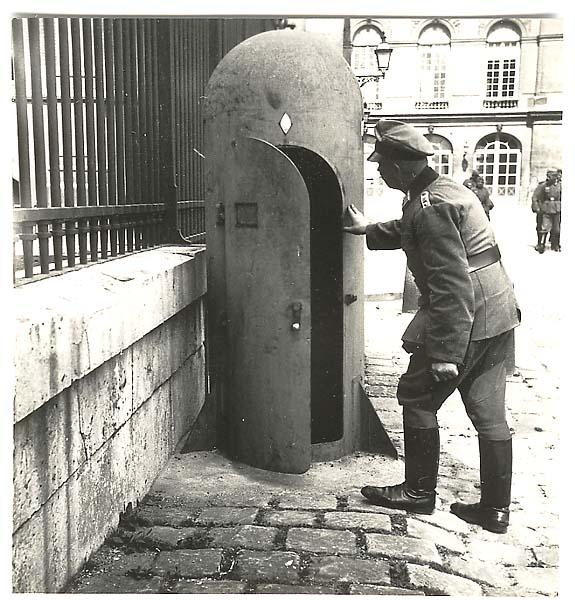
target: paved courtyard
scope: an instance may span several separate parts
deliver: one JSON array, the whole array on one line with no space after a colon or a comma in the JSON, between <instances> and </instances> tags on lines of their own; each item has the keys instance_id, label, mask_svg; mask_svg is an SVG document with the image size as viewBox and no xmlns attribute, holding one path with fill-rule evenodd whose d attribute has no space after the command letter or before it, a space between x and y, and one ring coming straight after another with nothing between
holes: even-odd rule
<instances>
[{"instance_id":1,"label":"paved courtyard","mask_svg":"<svg viewBox=\"0 0 575 600\"><path fill-rule=\"evenodd\" d=\"M398 252L366 259L366 389L401 458L396 461L382 455L359 453L335 461L316 463L303 475L274 474L230 461L217 451L183 453L173 456L139 507L123 516L120 524L69 587L69 593L253 593L496 596L557 596L559 591L560 495L559 431L562 414L559 395L560 347L565 325L558 299L566 297L559 282L567 264L568 252L537 254L533 248L532 214L526 209L495 207L494 222L505 264L514 280L523 311L524 322L517 334L517 369L509 378L508 395L509 419L514 432L514 472L511 523L507 535L498 535L461 521L449 512L449 504L458 499L468 501L478 497L478 453L476 436L455 393L439 413L441 429L441 463L438 489L439 505L433 515L412 515L367 504L358 491L363 485L401 482L403 476L401 414L394 396L395 384L409 357L401 350L399 338L411 315L401 313L402 258ZM378 289L377 279L383 273L394 273L394 284Z\"/></svg>"}]
</instances>

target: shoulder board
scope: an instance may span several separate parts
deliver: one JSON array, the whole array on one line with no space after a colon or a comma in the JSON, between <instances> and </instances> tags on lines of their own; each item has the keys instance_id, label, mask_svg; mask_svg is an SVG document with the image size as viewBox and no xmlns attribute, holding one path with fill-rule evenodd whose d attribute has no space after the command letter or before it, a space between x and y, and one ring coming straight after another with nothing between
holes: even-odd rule
<instances>
[{"instance_id":1,"label":"shoulder board","mask_svg":"<svg viewBox=\"0 0 575 600\"><path fill-rule=\"evenodd\" d=\"M420 200L422 208L426 208L430 206L431 206L430 195L428 191L423 191L420 196Z\"/></svg>"}]
</instances>

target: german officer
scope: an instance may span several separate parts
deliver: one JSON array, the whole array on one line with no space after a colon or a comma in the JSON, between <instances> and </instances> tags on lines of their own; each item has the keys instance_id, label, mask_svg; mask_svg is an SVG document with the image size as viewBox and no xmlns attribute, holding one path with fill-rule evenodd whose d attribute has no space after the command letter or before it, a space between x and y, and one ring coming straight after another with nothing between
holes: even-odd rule
<instances>
[{"instance_id":1,"label":"german officer","mask_svg":"<svg viewBox=\"0 0 575 600\"><path fill-rule=\"evenodd\" d=\"M548 234L550 234L551 249L555 251L561 251L560 240L561 210L561 183L557 171L549 170L546 175L546 180L539 183L534 191L532 198L532 210L536 213L537 241L536 250L540 253L544 253Z\"/></svg>"},{"instance_id":2,"label":"german officer","mask_svg":"<svg viewBox=\"0 0 575 600\"><path fill-rule=\"evenodd\" d=\"M437 173L427 165L427 157L433 154L433 147L415 128L398 121L380 120L375 127L376 141L374 151L367 160L379 163L379 172L388 186L406 192L400 220L371 224L352 204L347 210L351 224L343 230L354 235L365 234L368 249L403 249L420 294L419 309L402 337L404 347L411 355L408 368L398 382L397 397L403 408L405 462L405 480L402 484L383 487L367 486L360 491L371 503L429 515L434 510L439 459L439 436L437 411L456 388L460 391L466 411L478 434L480 459L481 499L475 504L453 503L451 509L458 517L497 533L505 533L508 527L512 468L512 441L505 413L506 362L513 351L513 330L519 322L513 287L502 265L493 232L483 209L472 191Z\"/></svg>"}]
</instances>

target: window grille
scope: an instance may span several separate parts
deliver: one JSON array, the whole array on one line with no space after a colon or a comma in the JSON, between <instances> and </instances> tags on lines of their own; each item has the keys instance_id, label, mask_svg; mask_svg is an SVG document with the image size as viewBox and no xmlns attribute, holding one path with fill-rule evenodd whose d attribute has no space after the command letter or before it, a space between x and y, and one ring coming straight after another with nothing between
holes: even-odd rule
<instances>
[{"instance_id":1,"label":"window grille","mask_svg":"<svg viewBox=\"0 0 575 600\"><path fill-rule=\"evenodd\" d=\"M487 56L486 69L486 83L484 107L489 108L513 108L517 106L520 47L520 36L512 24L501 22L492 28L487 38L486 47Z\"/></svg>"},{"instance_id":2,"label":"window grille","mask_svg":"<svg viewBox=\"0 0 575 600\"><path fill-rule=\"evenodd\" d=\"M423 30L418 41L419 63L419 77L418 104L420 108L427 107L438 101L444 101L447 95L447 75L450 52L450 36L446 29L440 24L431 24Z\"/></svg>"}]
</instances>

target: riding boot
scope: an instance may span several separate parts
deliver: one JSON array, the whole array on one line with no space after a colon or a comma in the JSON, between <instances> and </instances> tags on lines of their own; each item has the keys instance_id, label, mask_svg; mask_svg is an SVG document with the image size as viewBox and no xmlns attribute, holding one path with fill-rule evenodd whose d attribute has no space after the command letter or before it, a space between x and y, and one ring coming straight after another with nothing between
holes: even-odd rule
<instances>
[{"instance_id":1,"label":"riding boot","mask_svg":"<svg viewBox=\"0 0 575 600\"><path fill-rule=\"evenodd\" d=\"M545 247L547 239L547 233L545 232L543 233L538 233L538 242L536 248L537 251L541 254L545 252Z\"/></svg>"},{"instance_id":2,"label":"riding boot","mask_svg":"<svg viewBox=\"0 0 575 600\"><path fill-rule=\"evenodd\" d=\"M366 486L361 489L361 494L372 503L394 509L399 509L420 514L431 514L435 507L436 488L439 463L439 448L440 444L438 428L422 429L404 427L405 471L405 481L399 485L381 487L371 486Z\"/></svg>"},{"instance_id":3,"label":"riding boot","mask_svg":"<svg viewBox=\"0 0 575 600\"><path fill-rule=\"evenodd\" d=\"M560 251L559 235L556 233L550 233L550 238L551 250L554 251Z\"/></svg>"},{"instance_id":4,"label":"riding boot","mask_svg":"<svg viewBox=\"0 0 575 600\"><path fill-rule=\"evenodd\" d=\"M457 516L467 522L479 525L489 531L496 533L506 533L509 523L509 510L511 491L512 467L512 440L493 441L479 438L481 491L480 503L468 504L457 502L451 505L451 511Z\"/></svg>"}]
</instances>

